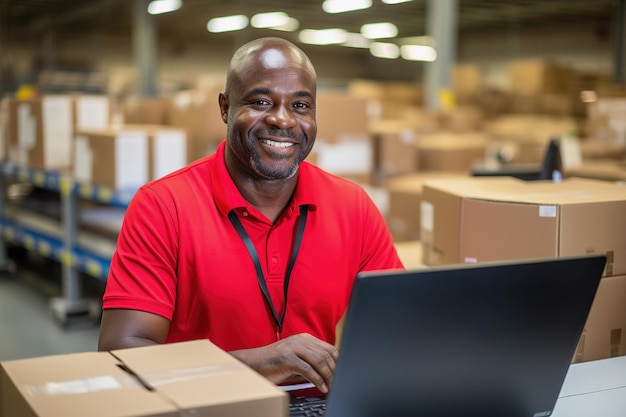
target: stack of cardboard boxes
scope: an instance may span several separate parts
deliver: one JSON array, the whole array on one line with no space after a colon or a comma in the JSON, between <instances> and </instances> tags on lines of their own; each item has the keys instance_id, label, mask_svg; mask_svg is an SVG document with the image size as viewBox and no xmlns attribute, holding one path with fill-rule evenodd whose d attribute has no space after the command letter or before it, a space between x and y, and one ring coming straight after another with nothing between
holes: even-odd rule
<instances>
[{"instance_id":1,"label":"stack of cardboard boxes","mask_svg":"<svg viewBox=\"0 0 626 417\"><path fill-rule=\"evenodd\" d=\"M99 129L108 127L111 123L112 111L110 98L102 96L66 95L47 95L42 97L28 100L5 99L3 117L6 122L6 133L2 145L6 159L17 164L39 169L50 170L70 170L73 151L73 136L77 130L86 129Z\"/></svg>"},{"instance_id":2,"label":"stack of cardboard boxes","mask_svg":"<svg viewBox=\"0 0 626 417\"><path fill-rule=\"evenodd\" d=\"M45 95L30 100L4 99L1 113L3 121L2 152L7 162L34 169L56 171L82 182L114 188L136 188L151 179L157 178L188 163L186 130L168 127L160 124L148 125L134 125L122 124L116 119L113 100L109 96L76 95Z\"/></svg>"},{"instance_id":3,"label":"stack of cardboard boxes","mask_svg":"<svg viewBox=\"0 0 626 417\"><path fill-rule=\"evenodd\" d=\"M583 179L567 179L561 182L541 181L523 181L508 177L485 178L437 179L424 182L421 205L421 236L423 263L430 266L450 264L483 262L503 260L571 256L594 253L606 254L608 259L601 284L574 361L584 361L626 354L626 340L621 335L626 328L626 219L626 187L611 182Z\"/></svg>"},{"instance_id":4,"label":"stack of cardboard boxes","mask_svg":"<svg viewBox=\"0 0 626 417\"><path fill-rule=\"evenodd\" d=\"M185 165L188 160L186 130L160 125L121 125L95 130L76 130L74 144L72 171L74 180L84 184L95 184L116 189L136 189L150 180L159 178Z\"/></svg>"}]
</instances>

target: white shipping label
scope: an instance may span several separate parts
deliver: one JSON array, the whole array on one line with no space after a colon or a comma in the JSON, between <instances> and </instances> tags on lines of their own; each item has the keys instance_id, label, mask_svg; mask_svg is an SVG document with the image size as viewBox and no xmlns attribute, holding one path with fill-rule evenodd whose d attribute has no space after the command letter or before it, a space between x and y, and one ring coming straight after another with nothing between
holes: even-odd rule
<instances>
[{"instance_id":1,"label":"white shipping label","mask_svg":"<svg viewBox=\"0 0 626 417\"><path fill-rule=\"evenodd\" d=\"M316 143L316 151L318 155L317 164L319 167L334 174L367 174L371 172L373 168L373 152L371 142L367 140L355 139L344 139L337 143L329 144L321 141Z\"/></svg>"},{"instance_id":2,"label":"white shipping label","mask_svg":"<svg viewBox=\"0 0 626 417\"><path fill-rule=\"evenodd\" d=\"M110 114L110 99L105 96L81 96L77 98L76 105L76 126L77 130L99 129L103 129L109 126Z\"/></svg>"},{"instance_id":3,"label":"white shipping label","mask_svg":"<svg viewBox=\"0 0 626 417\"><path fill-rule=\"evenodd\" d=\"M36 119L32 116L30 104L25 103L19 103L17 110L17 119L18 141L18 146L23 150L30 150L35 146L36 140Z\"/></svg>"},{"instance_id":4,"label":"white shipping label","mask_svg":"<svg viewBox=\"0 0 626 417\"><path fill-rule=\"evenodd\" d=\"M116 164L115 165L116 184L119 189L135 189L148 182L148 142L147 133L143 131L125 131L119 133L116 138L115 155Z\"/></svg>"},{"instance_id":5,"label":"white shipping label","mask_svg":"<svg viewBox=\"0 0 626 417\"><path fill-rule=\"evenodd\" d=\"M539 217L551 217L553 218L557 216L557 207L554 205L543 205L539 206Z\"/></svg>"},{"instance_id":6,"label":"white shipping label","mask_svg":"<svg viewBox=\"0 0 626 417\"><path fill-rule=\"evenodd\" d=\"M47 96L42 99L42 122L44 150L44 163L47 168L54 168L66 167L70 166L72 133L72 105L70 96Z\"/></svg>"},{"instance_id":7,"label":"white shipping label","mask_svg":"<svg viewBox=\"0 0 626 417\"><path fill-rule=\"evenodd\" d=\"M90 148L88 138L82 135L77 135L75 138L74 150L73 173L75 180L82 183L92 183L93 159L93 153Z\"/></svg>"},{"instance_id":8,"label":"white shipping label","mask_svg":"<svg viewBox=\"0 0 626 417\"><path fill-rule=\"evenodd\" d=\"M422 201L420 206L421 212L420 225L421 223L421 229L425 231L433 231L434 227L434 207L432 203L426 201Z\"/></svg>"},{"instance_id":9,"label":"white shipping label","mask_svg":"<svg viewBox=\"0 0 626 417\"><path fill-rule=\"evenodd\" d=\"M153 180L159 178L176 170L185 166L187 159L186 136L184 131L167 130L157 132L154 136L153 176Z\"/></svg>"}]
</instances>

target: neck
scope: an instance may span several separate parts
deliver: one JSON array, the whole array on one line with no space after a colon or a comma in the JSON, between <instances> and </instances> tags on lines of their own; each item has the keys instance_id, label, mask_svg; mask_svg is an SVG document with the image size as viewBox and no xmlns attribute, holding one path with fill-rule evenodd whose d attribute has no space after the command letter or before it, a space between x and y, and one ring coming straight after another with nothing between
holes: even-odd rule
<instances>
[{"instance_id":1,"label":"neck","mask_svg":"<svg viewBox=\"0 0 626 417\"><path fill-rule=\"evenodd\" d=\"M233 179L243 197L268 218L273 223L277 220L280 215L287 206L294 192L297 181L297 175L285 180L264 180L252 179L248 177L236 179L237 175L233 175Z\"/></svg>"},{"instance_id":2,"label":"neck","mask_svg":"<svg viewBox=\"0 0 626 417\"><path fill-rule=\"evenodd\" d=\"M260 178L254 173L250 173L234 158L230 157L227 150L225 161L227 169L230 175L241 194L246 200L263 214L273 223L275 222L287 206L294 192L297 183L298 173L289 178L283 179L266 179Z\"/></svg>"}]
</instances>

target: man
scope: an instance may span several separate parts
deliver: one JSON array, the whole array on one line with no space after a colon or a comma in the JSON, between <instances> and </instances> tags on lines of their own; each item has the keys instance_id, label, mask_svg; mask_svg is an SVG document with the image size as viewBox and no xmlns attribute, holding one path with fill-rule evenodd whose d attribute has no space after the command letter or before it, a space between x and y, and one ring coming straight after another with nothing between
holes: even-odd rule
<instances>
[{"instance_id":1,"label":"man","mask_svg":"<svg viewBox=\"0 0 626 417\"><path fill-rule=\"evenodd\" d=\"M219 95L220 114L227 125L227 138L214 154L140 188L128 208L113 257L103 303L99 351L204 338L209 339L275 383L312 382L323 392L328 392L338 353L335 348L335 326L345 312L355 275L362 270L403 268L381 215L362 188L303 161L313 147L317 130L315 117L316 73L307 55L293 44L278 38L264 38L247 43L235 52L228 69L225 91Z\"/></svg>"}]
</instances>

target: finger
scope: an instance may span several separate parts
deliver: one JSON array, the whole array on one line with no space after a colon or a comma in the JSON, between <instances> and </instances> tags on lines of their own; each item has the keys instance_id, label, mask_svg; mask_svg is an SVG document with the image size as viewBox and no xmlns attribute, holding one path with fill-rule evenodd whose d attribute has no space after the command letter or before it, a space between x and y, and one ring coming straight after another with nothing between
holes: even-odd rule
<instances>
[{"instance_id":1,"label":"finger","mask_svg":"<svg viewBox=\"0 0 626 417\"><path fill-rule=\"evenodd\" d=\"M306 373L305 377L315 379L310 381L316 384L320 389L324 389L326 393L331 384L333 375L335 368L336 359L338 354L334 346L308 335L303 335L303 341L298 344L303 349L299 349L295 352L303 362L301 365L303 374ZM324 387L317 381L323 381Z\"/></svg>"},{"instance_id":2,"label":"finger","mask_svg":"<svg viewBox=\"0 0 626 417\"><path fill-rule=\"evenodd\" d=\"M323 393L328 393L329 389L329 385L327 383L325 378L305 359L298 358L298 364L293 363L297 367L292 371L301 376L314 385L315 385L318 390Z\"/></svg>"}]
</instances>

